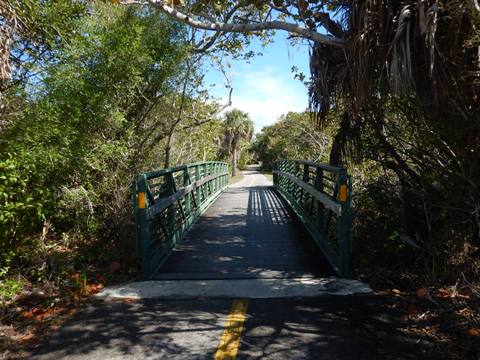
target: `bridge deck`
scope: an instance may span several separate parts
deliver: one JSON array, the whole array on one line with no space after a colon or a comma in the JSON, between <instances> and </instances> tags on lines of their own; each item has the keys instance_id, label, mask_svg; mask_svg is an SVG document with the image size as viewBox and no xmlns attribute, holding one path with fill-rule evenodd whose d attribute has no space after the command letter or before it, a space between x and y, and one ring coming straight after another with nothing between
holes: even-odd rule
<instances>
[{"instance_id":1,"label":"bridge deck","mask_svg":"<svg viewBox=\"0 0 480 360\"><path fill-rule=\"evenodd\" d=\"M330 272L323 257L314 245L305 229L295 218L273 189L266 177L254 171L247 171L242 181L230 187L209 209L178 246L156 275L155 279L231 279L278 278L329 276Z\"/></svg>"}]
</instances>

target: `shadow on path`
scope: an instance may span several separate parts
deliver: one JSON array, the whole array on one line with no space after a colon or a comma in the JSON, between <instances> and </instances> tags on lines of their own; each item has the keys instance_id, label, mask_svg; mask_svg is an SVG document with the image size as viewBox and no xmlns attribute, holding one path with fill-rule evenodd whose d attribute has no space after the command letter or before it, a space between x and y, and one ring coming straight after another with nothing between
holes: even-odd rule
<instances>
[{"instance_id":1,"label":"shadow on path","mask_svg":"<svg viewBox=\"0 0 480 360\"><path fill-rule=\"evenodd\" d=\"M444 355L435 351L433 344L427 337L412 337L404 334L397 328L402 324L396 314L387 307L389 299L370 296L353 297L329 297L309 299L285 299L249 300L247 318L237 359L338 359L409 359L445 359ZM224 299L192 300L145 300L129 304L118 302L105 302L80 311L79 316L71 321L44 346L37 351L34 360L59 359L211 359L222 333L231 301Z\"/></svg>"},{"instance_id":2,"label":"shadow on path","mask_svg":"<svg viewBox=\"0 0 480 360\"><path fill-rule=\"evenodd\" d=\"M154 278L159 279L216 279L283 278L303 276L328 276L332 274L327 264L306 231L271 187L267 186L229 188L210 208L178 246Z\"/></svg>"}]
</instances>

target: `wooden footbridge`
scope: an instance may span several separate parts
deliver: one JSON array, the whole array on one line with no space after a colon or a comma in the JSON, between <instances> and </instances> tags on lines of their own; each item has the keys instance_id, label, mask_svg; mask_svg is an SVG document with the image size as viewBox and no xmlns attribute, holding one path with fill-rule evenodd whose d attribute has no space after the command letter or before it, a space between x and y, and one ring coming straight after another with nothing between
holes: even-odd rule
<instances>
[{"instance_id":1,"label":"wooden footbridge","mask_svg":"<svg viewBox=\"0 0 480 360\"><path fill-rule=\"evenodd\" d=\"M140 175L135 182L134 199L138 249L144 279L180 280L191 279L232 279L314 277L334 273L343 277L350 277L351 217L350 207L351 184L345 168L305 161L283 161L275 162L272 185L263 176L253 171L248 172L244 181L228 188L228 167L226 163L214 162L191 164Z\"/></svg>"}]
</instances>

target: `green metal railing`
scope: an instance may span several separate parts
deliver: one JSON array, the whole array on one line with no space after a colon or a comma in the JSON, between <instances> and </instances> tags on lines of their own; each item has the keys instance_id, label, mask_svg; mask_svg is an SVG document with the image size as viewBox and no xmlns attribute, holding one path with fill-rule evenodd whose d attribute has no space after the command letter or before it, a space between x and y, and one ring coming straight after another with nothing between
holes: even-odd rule
<instances>
[{"instance_id":1,"label":"green metal railing","mask_svg":"<svg viewBox=\"0 0 480 360\"><path fill-rule=\"evenodd\" d=\"M203 162L205 163L188 164L139 175L134 183L133 198L136 226L137 249L141 264L143 276L146 280L152 277L167 258L176 245L201 215L226 188L228 184L228 164L220 162Z\"/></svg>"},{"instance_id":2,"label":"green metal railing","mask_svg":"<svg viewBox=\"0 0 480 360\"><path fill-rule=\"evenodd\" d=\"M315 242L338 275L347 277L351 275L351 181L346 169L308 161L281 160L274 163L273 176L274 186L280 194L287 202L311 234Z\"/></svg>"}]
</instances>

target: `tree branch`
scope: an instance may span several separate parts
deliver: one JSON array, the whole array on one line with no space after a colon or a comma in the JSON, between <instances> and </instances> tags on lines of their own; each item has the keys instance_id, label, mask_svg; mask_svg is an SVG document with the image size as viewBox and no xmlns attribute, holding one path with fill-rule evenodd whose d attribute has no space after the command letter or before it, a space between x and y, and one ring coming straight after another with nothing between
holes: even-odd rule
<instances>
[{"instance_id":1,"label":"tree branch","mask_svg":"<svg viewBox=\"0 0 480 360\"><path fill-rule=\"evenodd\" d=\"M208 41L201 46L198 43L195 47L194 51L197 53L202 53L207 51L216 41L221 34L221 32L216 32L213 36L208 39ZM232 8L226 15L224 19L225 22L228 22L230 19L238 9L241 5L237 5ZM205 14L201 16L203 16L208 19Z\"/></svg>"},{"instance_id":2,"label":"tree branch","mask_svg":"<svg viewBox=\"0 0 480 360\"><path fill-rule=\"evenodd\" d=\"M322 34L296 24L277 20L254 23L241 24L235 23L209 22L197 20L192 17L181 12L167 5L163 1L157 0L146 0L146 3L160 10L172 18L192 27L209 31L242 33L266 30L282 30L319 43L332 46L342 47L345 42L344 39L339 38ZM121 3L128 4L145 4L145 2L140 0L125 0Z\"/></svg>"}]
</instances>

